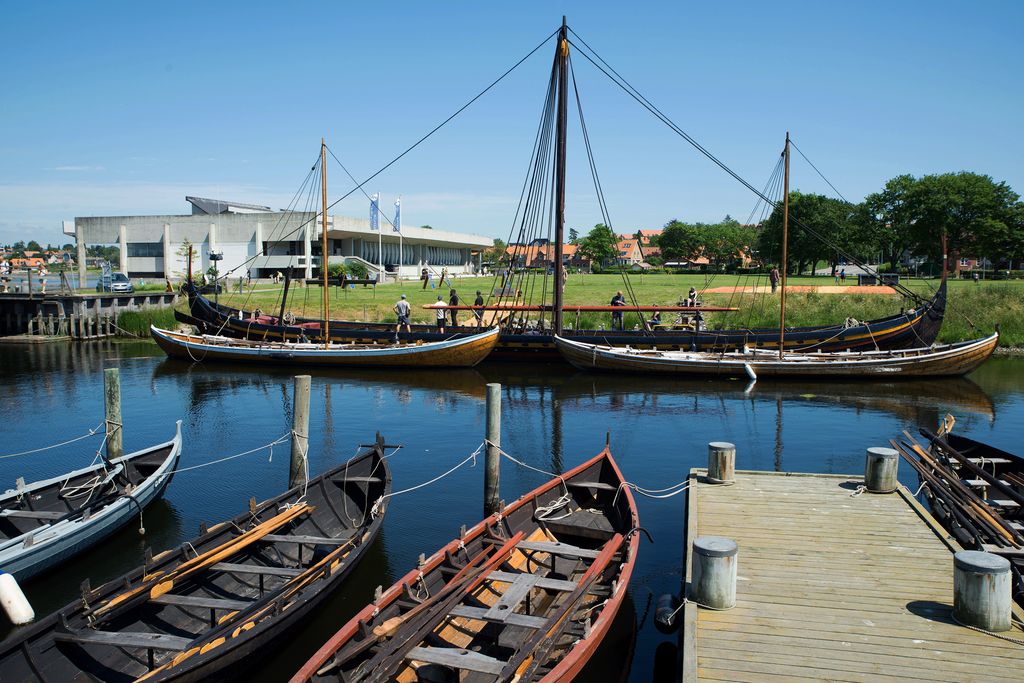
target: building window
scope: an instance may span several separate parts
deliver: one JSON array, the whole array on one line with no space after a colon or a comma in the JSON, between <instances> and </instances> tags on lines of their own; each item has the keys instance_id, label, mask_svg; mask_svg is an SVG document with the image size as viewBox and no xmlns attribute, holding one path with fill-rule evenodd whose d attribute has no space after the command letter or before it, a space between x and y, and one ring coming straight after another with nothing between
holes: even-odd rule
<instances>
[{"instance_id":1,"label":"building window","mask_svg":"<svg viewBox=\"0 0 1024 683\"><path fill-rule=\"evenodd\" d=\"M970 266L970 259L968 258L962 258L961 257L960 262L961 267L966 267Z\"/></svg>"},{"instance_id":2,"label":"building window","mask_svg":"<svg viewBox=\"0 0 1024 683\"><path fill-rule=\"evenodd\" d=\"M164 246L162 242L142 243L137 243L129 242L127 246L127 253L128 257L162 257L164 254Z\"/></svg>"}]
</instances>

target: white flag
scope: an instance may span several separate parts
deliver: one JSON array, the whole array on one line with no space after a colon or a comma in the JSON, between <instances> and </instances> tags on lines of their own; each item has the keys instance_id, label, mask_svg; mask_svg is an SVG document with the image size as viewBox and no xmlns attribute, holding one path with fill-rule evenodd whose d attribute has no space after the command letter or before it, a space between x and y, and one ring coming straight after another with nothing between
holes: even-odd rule
<instances>
[{"instance_id":1,"label":"white flag","mask_svg":"<svg viewBox=\"0 0 1024 683\"><path fill-rule=\"evenodd\" d=\"M371 230L379 230L379 195L375 193L371 198L370 209L370 226Z\"/></svg>"},{"instance_id":2,"label":"white flag","mask_svg":"<svg viewBox=\"0 0 1024 683\"><path fill-rule=\"evenodd\" d=\"M395 200L395 217L393 225L393 231L397 233L401 233L401 210L400 197Z\"/></svg>"}]
</instances>

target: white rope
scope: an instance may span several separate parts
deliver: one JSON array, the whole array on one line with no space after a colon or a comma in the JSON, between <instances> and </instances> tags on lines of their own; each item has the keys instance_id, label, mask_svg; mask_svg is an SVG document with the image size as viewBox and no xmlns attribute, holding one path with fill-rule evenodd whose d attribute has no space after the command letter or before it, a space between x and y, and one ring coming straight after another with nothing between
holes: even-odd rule
<instances>
[{"instance_id":1,"label":"white rope","mask_svg":"<svg viewBox=\"0 0 1024 683\"><path fill-rule=\"evenodd\" d=\"M383 495L372 505L371 514L376 517L379 513L380 507L386 499L414 491L423 488L439 481L457 470L468 462L472 461L474 468L476 464L476 459L483 449L486 443L481 443L473 453L450 469L434 478L430 480L409 488Z\"/></svg>"},{"instance_id":2,"label":"white rope","mask_svg":"<svg viewBox=\"0 0 1024 683\"><path fill-rule=\"evenodd\" d=\"M270 458L272 462L273 447L290 439L292 433L290 432L269 443L244 452L228 456L204 463L192 466L181 468L171 471L165 474L171 475L210 466L241 457L267 449L270 449Z\"/></svg>"},{"instance_id":3,"label":"white rope","mask_svg":"<svg viewBox=\"0 0 1024 683\"><path fill-rule=\"evenodd\" d=\"M613 499L613 506L617 503L618 497L622 490L627 488L645 497L653 499L665 499L673 497L687 490L692 484L692 480L688 479L663 489L647 489L630 482L622 482L619 486Z\"/></svg>"},{"instance_id":4,"label":"white rope","mask_svg":"<svg viewBox=\"0 0 1024 683\"><path fill-rule=\"evenodd\" d=\"M855 497L860 495L867 491L867 487L864 485L858 485L856 489L853 493L849 494L850 497Z\"/></svg>"},{"instance_id":5,"label":"white rope","mask_svg":"<svg viewBox=\"0 0 1024 683\"><path fill-rule=\"evenodd\" d=\"M1024 640L1005 635L978 627L966 624L957 619L954 613L951 612L951 619L959 625L974 631L992 636L1008 642L1023 646L1024 646ZM1017 620L1015 616L1012 619Z\"/></svg>"},{"instance_id":6,"label":"white rope","mask_svg":"<svg viewBox=\"0 0 1024 683\"><path fill-rule=\"evenodd\" d=\"M922 481L920 485L916 491L914 492L913 497L916 498L922 491L925 487L926 487L927 483L926 481Z\"/></svg>"},{"instance_id":7,"label":"white rope","mask_svg":"<svg viewBox=\"0 0 1024 683\"><path fill-rule=\"evenodd\" d=\"M105 426L105 420L91 430L86 434L63 442L35 449L14 453L4 455L0 455L0 460L41 452L60 447L66 445L88 438L97 434Z\"/></svg>"}]
</instances>

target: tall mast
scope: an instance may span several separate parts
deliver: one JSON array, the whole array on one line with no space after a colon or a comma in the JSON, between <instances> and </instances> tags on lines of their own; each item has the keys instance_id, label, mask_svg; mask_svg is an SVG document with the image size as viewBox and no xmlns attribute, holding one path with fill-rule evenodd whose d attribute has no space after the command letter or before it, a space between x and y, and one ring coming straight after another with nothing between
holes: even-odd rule
<instances>
[{"instance_id":1,"label":"tall mast","mask_svg":"<svg viewBox=\"0 0 1024 683\"><path fill-rule=\"evenodd\" d=\"M556 334L561 334L563 329L563 257L565 198L567 103L567 85L569 48L567 38L567 23L564 15L556 48L557 80L558 87L557 98L556 141L555 156L555 236L553 314L553 326Z\"/></svg>"},{"instance_id":2,"label":"tall mast","mask_svg":"<svg viewBox=\"0 0 1024 683\"><path fill-rule=\"evenodd\" d=\"M322 255L321 264L323 284L323 332L324 348L327 349L329 344L329 310L328 273L328 257L327 216L327 186L326 182L325 145L324 139L322 137L321 162L322 200Z\"/></svg>"},{"instance_id":3,"label":"tall mast","mask_svg":"<svg viewBox=\"0 0 1024 683\"><path fill-rule=\"evenodd\" d=\"M790 138L787 130L784 152L784 193L783 204L784 208L783 221L782 244L781 283L780 312L779 357L783 358L784 351L786 284L787 277L789 201Z\"/></svg>"}]
</instances>

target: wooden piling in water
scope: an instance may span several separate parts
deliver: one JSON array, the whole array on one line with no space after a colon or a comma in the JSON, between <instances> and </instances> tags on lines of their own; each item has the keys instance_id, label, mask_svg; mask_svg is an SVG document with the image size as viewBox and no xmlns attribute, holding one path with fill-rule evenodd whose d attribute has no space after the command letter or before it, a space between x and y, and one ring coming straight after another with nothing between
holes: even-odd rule
<instances>
[{"instance_id":1,"label":"wooden piling in water","mask_svg":"<svg viewBox=\"0 0 1024 683\"><path fill-rule=\"evenodd\" d=\"M108 460L123 456L123 442L122 437L123 427L121 411L121 401L119 375L119 368L106 368L104 373L105 422L106 428L106 445Z\"/></svg>"},{"instance_id":2,"label":"wooden piling in water","mask_svg":"<svg viewBox=\"0 0 1024 683\"><path fill-rule=\"evenodd\" d=\"M720 484L732 484L735 480L735 459L736 449L734 444L727 442L709 442L708 447L708 474L707 478L709 482Z\"/></svg>"},{"instance_id":3,"label":"wooden piling in water","mask_svg":"<svg viewBox=\"0 0 1024 683\"><path fill-rule=\"evenodd\" d=\"M308 470L308 450L310 395L311 377L307 375L294 376L293 417L290 465L289 476L289 488L303 485L307 482Z\"/></svg>"},{"instance_id":4,"label":"wooden piling in water","mask_svg":"<svg viewBox=\"0 0 1024 683\"><path fill-rule=\"evenodd\" d=\"M500 446L501 424L501 383L487 383L486 388L486 438L484 492L484 515L488 516L498 510L500 497Z\"/></svg>"}]
</instances>

